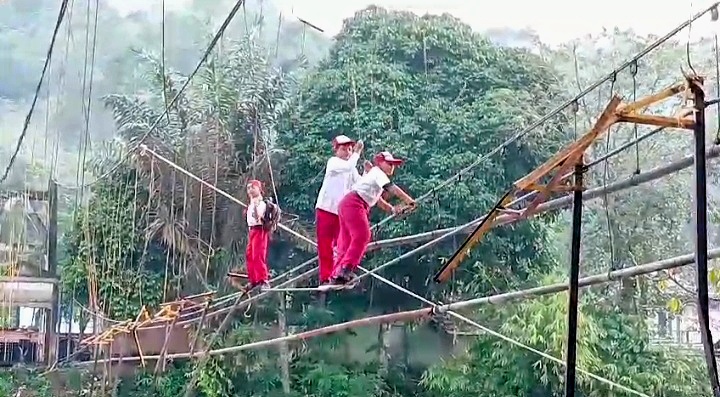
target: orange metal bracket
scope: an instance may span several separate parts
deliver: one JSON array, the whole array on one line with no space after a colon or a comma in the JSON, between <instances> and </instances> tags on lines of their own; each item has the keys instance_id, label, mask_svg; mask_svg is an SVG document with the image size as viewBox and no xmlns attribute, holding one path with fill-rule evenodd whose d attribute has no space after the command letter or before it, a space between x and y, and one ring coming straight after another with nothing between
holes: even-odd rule
<instances>
[{"instance_id":1,"label":"orange metal bracket","mask_svg":"<svg viewBox=\"0 0 720 397\"><path fill-rule=\"evenodd\" d=\"M590 131L566 147L526 176L516 181L513 186L490 211L454 254L435 275L435 282L445 282L466 258L487 232L499 223L497 218L503 213L502 219L515 221L529 218L534 214L538 206L551 197L552 193L567 192L578 188L568 183L574 166L584 163L585 153L590 146L608 131L611 126L619 122L626 122L672 128L692 129L695 123L692 109L683 109L674 117L644 114L644 110L651 106L683 92L686 99L690 84L702 84L702 78L688 78L687 82L676 84L662 91L627 104L623 104L620 96L614 96L610 101ZM522 210L507 208L516 194L531 191L536 193L530 203Z\"/></svg>"}]
</instances>

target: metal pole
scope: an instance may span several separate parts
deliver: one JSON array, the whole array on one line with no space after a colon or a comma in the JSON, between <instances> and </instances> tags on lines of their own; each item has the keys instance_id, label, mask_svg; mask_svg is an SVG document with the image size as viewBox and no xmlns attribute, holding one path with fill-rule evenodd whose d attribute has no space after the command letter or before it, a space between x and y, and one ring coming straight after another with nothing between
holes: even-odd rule
<instances>
[{"instance_id":1,"label":"metal pole","mask_svg":"<svg viewBox=\"0 0 720 397\"><path fill-rule=\"evenodd\" d=\"M690 88L693 95L695 110L694 138L695 200L694 216L695 236L695 256L697 283L698 305L698 317L705 357L714 397L720 397L720 384L718 379L717 368L712 337L710 329L708 286L707 220L707 189L705 141L706 137L705 126L705 103L704 92L701 79L697 77L688 78Z\"/></svg>"},{"instance_id":2,"label":"metal pole","mask_svg":"<svg viewBox=\"0 0 720 397\"><path fill-rule=\"evenodd\" d=\"M582 215L583 197L583 173L584 167L581 160L575 167L574 184L572 228L570 276L568 299L568 325L565 376L565 397L575 397L576 373L576 344L577 340L579 279Z\"/></svg>"},{"instance_id":3,"label":"metal pole","mask_svg":"<svg viewBox=\"0 0 720 397\"><path fill-rule=\"evenodd\" d=\"M57 267L57 256L58 188L57 184L51 179L48 186L48 230L46 250L47 260L47 269L49 277L53 277L51 309L46 309L45 326L45 359L48 366L54 365L58 357L58 340L59 306L59 291Z\"/></svg>"}]
</instances>

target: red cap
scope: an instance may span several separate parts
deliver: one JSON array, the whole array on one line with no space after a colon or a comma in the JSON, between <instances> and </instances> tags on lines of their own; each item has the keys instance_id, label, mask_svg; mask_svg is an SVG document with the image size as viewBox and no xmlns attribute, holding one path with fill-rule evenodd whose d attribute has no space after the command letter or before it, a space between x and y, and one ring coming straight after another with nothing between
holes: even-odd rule
<instances>
[{"instance_id":1,"label":"red cap","mask_svg":"<svg viewBox=\"0 0 720 397\"><path fill-rule=\"evenodd\" d=\"M337 135L332 141L333 146L334 148L342 145L353 144L356 142L352 139L344 135Z\"/></svg>"},{"instance_id":2,"label":"red cap","mask_svg":"<svg viewBox=\"0 0 720 397\"><path fill-rule=\"evenodd\" d=\"M379 153L374 156L373 161L376 165L380 162L383 161L392 165L399 166L403 164L404 160L393 157L391 153L387 151L384 151Z\"/></svg>"},{"instance_id":3,"label":"red cap","mask_svg":"<svg viewBox=\"0 0 720 397\"><path fill-rule=\"evenodd\" d=\"M247 186L255 186L262 191L263 187L263 186L262 182L258 180L252 179L247 182Z\"/></svg>"}]
</instances>

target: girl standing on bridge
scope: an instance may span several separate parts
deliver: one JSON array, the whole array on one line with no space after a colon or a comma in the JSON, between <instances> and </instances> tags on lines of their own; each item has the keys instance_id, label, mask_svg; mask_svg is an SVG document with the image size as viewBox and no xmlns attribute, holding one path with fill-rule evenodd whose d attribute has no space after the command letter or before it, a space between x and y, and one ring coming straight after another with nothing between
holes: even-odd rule
<instances>
[{"instance_id":1,"label":"girl standing on bridge","mask_svg":"<svg viewBox=\"0 0 720 397\"><path fill-rule=\"evenodd\" d=\"M395 167L402 165L404 161L393 157L390 152L384 151L374 156L373 160L374 166L360 178L353 186L351 190L339 203L338 212L340 227L338 246L338 258L334 268L332 278L333 284L352 284L356 277L354 272L360 264L371 238L369 215L370 209L377 204L386 211L393 214L414 208L416 204L414 199L397 186L392 183L389 178L394 174ZM404 207L397 209L381 198L386 191L399 198L405 203Z\"/></svg>"},{"instance_id":2,"label":"girl standing on bridge","mask_svg":"<svg viewBox=\"0 0 720 397\"><path fill-rule=\"evenodd\" d=\"M249 229L248 240L246 251L246 263L248 280L250 284L249 290L257 287L264 288L269 287L268 280L267 254L270 232L265 224L266 217L267 205L262 195L262 183L257 180L250 180L247 185L247 191L250 201L247 208L247 214L246 218Z\"/></svg>"}]
</instances>

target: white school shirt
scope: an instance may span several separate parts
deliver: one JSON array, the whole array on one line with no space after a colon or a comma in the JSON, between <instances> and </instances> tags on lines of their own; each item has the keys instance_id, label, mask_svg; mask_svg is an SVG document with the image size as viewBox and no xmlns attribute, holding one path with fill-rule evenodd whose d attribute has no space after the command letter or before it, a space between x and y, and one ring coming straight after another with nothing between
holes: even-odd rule
<instances>
[{"instance_id":1,"label":"white school shirt","mask_svg":"<svg viewBox=\"0 0 720 397\"><path fill-rule=\"evenodd\" d=\"M334 156L329 159L327 163L324 179L318 195L317 203L315 208L323 210L333 214L338 214L338 205L341 200L352 188L354 183L361 178L356 168L360 155L359 153L352 153L348 160L344 160L338 157Z\"/></svg>"},{"instance_id":2,"label":"white school shirt","mask_svg":"<svg viewBox=\"0 0 720 397\"><path fill-rule=\"evenodd\" d=\"M391 182L387 175L379 168L375 166L368 172L361 176L352 188L353 191L357 192L360 197L371 207L377 204L382 195L384 188L388 186Z\"/></svg>"},{"instance_id":3,"label":"white school shirt","mask_svg":"<svg viewBox=\"0 0 720 397\"><path fill-rule=\"evenodd\" d=\"M251 202L248 206L247 211L247 223L249 227L262 226L262 218L266 209L266 203L261 199L255 203ZM255 211L256 213L256 206L259 210L260 215L259 219L256 219Z\"/></svg>"}]
</instances>

